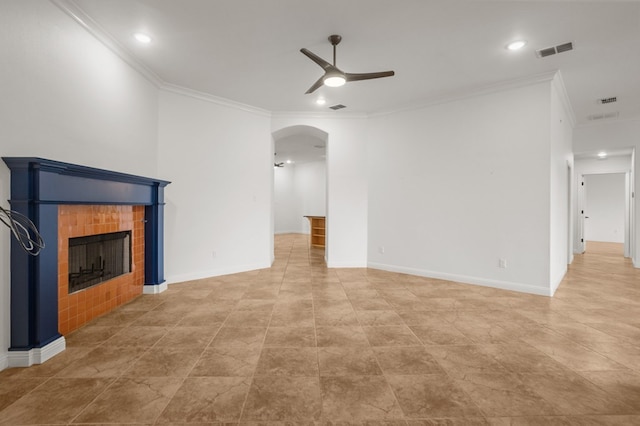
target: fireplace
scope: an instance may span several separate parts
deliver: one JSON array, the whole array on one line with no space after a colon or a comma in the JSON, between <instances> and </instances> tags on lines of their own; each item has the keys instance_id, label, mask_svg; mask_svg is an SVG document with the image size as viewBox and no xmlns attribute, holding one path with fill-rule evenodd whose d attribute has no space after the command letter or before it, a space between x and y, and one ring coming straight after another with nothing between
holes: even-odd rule
<instances>
[{"instance_id":1,"label":"fireplace","mask_svg":"<svg viewBox=\"0 0 640 426\"><path fill-rule=\"evenodd\" d=\"M140 293L153 294L162 292L165 288L163 254L164 188L171 182L33 157L2 157L11 172L11 209L26 216L36 225L46 244L38 256L30 256L22 250L13 238L11 244L11 342L8 359L9 367L16 367L42 363L65 349L64 330L70 330L88 318L102 314ZM114 233L130 231L130 271L93 287L69 293L68 239L83 236ZM108 269L106 264L93 267L97 269ZM89 305L88 299L93 299L94 305Z\"/></svg>"},{"instance_id":2,"label":"fireplace","mask_svg":"<svg viewBox=\"0 0 640 426\"><path fill-rule=\"evenodd\" d=\"M126 230L121 232L107 233L81 237L70 238L68 244L68 292L73 293L93 286L131 272L131 232Z\"/></svg>"}]
</instances>

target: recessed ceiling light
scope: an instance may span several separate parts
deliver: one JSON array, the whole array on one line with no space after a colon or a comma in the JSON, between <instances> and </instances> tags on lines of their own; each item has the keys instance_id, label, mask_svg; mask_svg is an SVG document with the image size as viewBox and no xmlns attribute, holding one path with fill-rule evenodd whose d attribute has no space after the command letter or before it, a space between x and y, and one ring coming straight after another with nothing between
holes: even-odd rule
<instances>
[{"instance_id":1,"label":"recessed ceiling light","mask_svg":"<svg viewBox=\"0 0 640 426\"><path fill-rule=\"evenodd\" d=\"M520 49L524 47L527 43L525 40L516 40L518 41L514 41L508 44L506 47L508 50L515 51Z\"/></svg>"},{"instance_id":2,"label":"recessed ceiling light","mask_svg":"<svg viewBox=\"0 0 640 426\"><path fill-rule=\"evenodd\" d=\"M135 39L141 43L147 44L151 42L151 37L146 34L142 33L135 33L134 36Z\"/></svg>"},{"instance_id":3,"label":"recessed ceiling light","mask_svg":"<svg viewBox=\"0 0 640 426\"><path fill-rule=\"evenodd\" d=\"M287 160L286 162L287 164L291 164L294 162L291 160Z\"/></svg>"},{"instance_id":4,"label":"recessed ceiling light","mask_svg":"<svg viewBox=\"0 0 640 426\"><path fill-rule=\"evenodd\" d=\"M607 157L607 153L603 151L597 154L598 157L602 159Z\"/></svg>"},{"instance_id":5,"label":"recessed ceiling light","mask_svg":"<svg viewBox=\"0 0 640 426\"><path fill-rule=\"evenodd\" d=\"M324 105L326 104L326 100L323 98L319 98L316 100L316 104L319 105Z\"/></svg>"}]
</instances>

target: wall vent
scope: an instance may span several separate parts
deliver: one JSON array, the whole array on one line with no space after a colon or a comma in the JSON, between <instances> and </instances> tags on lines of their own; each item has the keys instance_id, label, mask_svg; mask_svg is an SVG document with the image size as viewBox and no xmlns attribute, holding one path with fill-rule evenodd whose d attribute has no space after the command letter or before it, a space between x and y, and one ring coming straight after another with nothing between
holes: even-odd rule
<instances>
[{"instance_id":1,"label":"wall vent","mask_svg":"<svg viewBox=\"0 0 640 426\"><path fill-rule=\"evenodd\" d=\"M328 107L333 110L337 110L341 109L346 108L346 106L341 104L338 104Z\"/></svg>"},{"instance_id":2,"label":"wall vent","mask_svg":"<svg viewBox=\"0 0 640 426\"><path fill-rule=\"evenodd\" d=\"M573 42L564 43L559 45L541 49L537 50L536 54L539 58L543 58L549 56L573 50Z\"/></svg>"},{"instance_id":3,"label":"wall vent","mask_svg":"<svg viewBox=\"0 0 640 426\"><path fill-rule=\"evenodd\" d=\"M597 103L602 104L607 104L617 102L617 97L610 97L606 98L602 98L597 100Z\"/></svg>"},{"instance_id":4,"label":"wall vent","mask_svg":"<svg viewBox=\"0 0 640 426\"><path fill-rule=\"evenodd\" d=\"M594 114L587 116L588 121L593 121L607 119L613 119L618 118L619 114L620 113L616 111L617 112L604 113L598 114Z\"/></svg>"}]
</instances>

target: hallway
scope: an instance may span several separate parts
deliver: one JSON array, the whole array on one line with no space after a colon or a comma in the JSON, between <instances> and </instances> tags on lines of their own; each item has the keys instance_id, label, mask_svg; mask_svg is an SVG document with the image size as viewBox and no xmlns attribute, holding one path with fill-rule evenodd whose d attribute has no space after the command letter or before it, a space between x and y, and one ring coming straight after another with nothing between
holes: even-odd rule
<instances>
[{"instance_id":1,"label":"hallway","mask_svg":"<svg viewBox=\"0 0 640 426\"><path fill-rule=\"evenodd\" d=\"M272 268L172 285L161 295L144 295L67 336L67 350L41 366L0 371L0 424L110 424L165 425L273 422L382 424L393 425L640 425L640 271L608 244L588 243L588 253L576 257L554 298L543 297L369 269L326 269L322 251L309 249L307 235L276 235L276 260Z\"/></svg>"}]
</instances>

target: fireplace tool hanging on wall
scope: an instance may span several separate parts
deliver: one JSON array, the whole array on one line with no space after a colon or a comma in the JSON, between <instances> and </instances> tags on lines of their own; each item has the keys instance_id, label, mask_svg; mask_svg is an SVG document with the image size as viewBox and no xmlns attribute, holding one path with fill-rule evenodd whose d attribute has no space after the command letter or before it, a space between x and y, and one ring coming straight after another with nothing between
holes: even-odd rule
<instances>
[{"instance_id":1,"label":"fireplace tool hanging on wall","mask_svg":"<svg viewBox=\"0 0 640 426\"><path fill-rule=\"evenodd\" d=\"M5 209L0 206L0 221L10 229L24 251L33 256L37 256L45 246L45 244L41 236L33 222L25 216L15 211Z\"/></svg>"}]
</instances>

